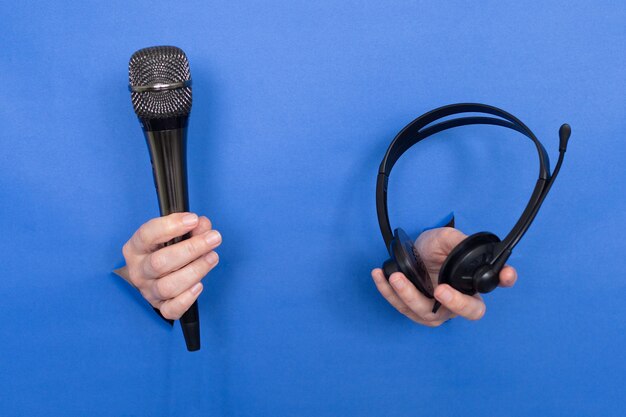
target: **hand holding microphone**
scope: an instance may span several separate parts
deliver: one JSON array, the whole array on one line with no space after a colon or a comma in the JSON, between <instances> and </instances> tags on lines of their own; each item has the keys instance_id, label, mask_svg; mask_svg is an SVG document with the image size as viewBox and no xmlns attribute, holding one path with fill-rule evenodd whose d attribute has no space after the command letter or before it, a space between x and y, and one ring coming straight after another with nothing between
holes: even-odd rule
<instances>
[{"instance_id":1,"label":"hand holding microphone","mask_svg":"<svg viewBox=\"0 0 626 417\"><path fill-rule=\"evenodd\" d=\"M214 250L221 244L221 236L218 231L214 230L208 218L191 213L174 213L167 216L152 219L141 226L126 243L123 248L123 254L127 265L117 272L140 292L144 298L168 320L178 320L194 303L202 291L203 287L201 281L218 263L219 257ZM160 248L163 243L190 232L191 238L173 245Z\"/></svg>"},{"instance_id":2,"label":"hand holding microphone","mask_svg":"<svg viewBox=\"0 0 626 417\"><path fill-rule=\"evenodd\" d=\"M152 290L142 290L142 294L167 318L177 317L180 309L192 301L191 306L179 317L188 351L200 350L199 314L196 299L202 287L196 281L200 275L205 274L218 261L215 256L204 257L199 263L193 260L215 248L222 239L213 232L203 232L211 226L205 221L197 236L191 237L195 225L200 222L196 215L184 214L189 212L186 160L187 126L192 103L191 79L189 65L186 55L181 49L171 46L157 46L141 49L132 55L129 64L129 85L133 107L140 121L149 150L154 180L162 219L149 222L140 229L125 247L124 256L134 264L143 266L134 268L130 264L128 270L129 279L139 283L144 279L155 279L154 285L144 285ZM179 290L188 284L194 284L186 293ZM166 317L163 308L173 310ZM182 296L182 300L168 302Z\"/></svg>"}]
</instances>

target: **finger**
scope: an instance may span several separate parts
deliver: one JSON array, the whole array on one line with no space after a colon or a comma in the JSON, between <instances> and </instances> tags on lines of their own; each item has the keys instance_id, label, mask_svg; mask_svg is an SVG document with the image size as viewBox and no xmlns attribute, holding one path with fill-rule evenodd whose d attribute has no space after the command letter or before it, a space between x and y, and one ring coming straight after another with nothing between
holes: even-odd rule
<instances>
[{"instance_id":1,"label":"finger","mask_svg":"<svg viewBox=\"0 0 626 417\"><path fill-rule=\"evenodd\" d=\"M397 295L411 311L415 313L420 319L427 321L433 321L438 317L432 310L434 301L423 294L401 273L395 273L390 276L389 282Z\"/></svg>"},{"instance_id":2,"label":"finger","mask_svg":"<svg viewBox=\"0 0 626 417\"><path fill-rule=\"evenodd\" d=\"M396 310L415 321L422 321L398 296L385 277L383 271L379 268L373 270L371 274L377 288L381 294Z\"/></svg>"},{"instance_id":3,"label":"finger","mask_svg":"<svg viewBox=\"0 0 626 417\"><path fill-rule=\"evenodd\" d=\"M517 279L517 274L516 269L510 266L506 265L501 271L499 275L500 283L498 284L502 287L513 287Z\"/></svg>"},{"instance_id":4,"label":"finger","mask_svg":"<svg viewBox=\"0 0 626 417\"><path fill-rule=\"evenodd\" d=\"M203 287L202 283L199 282L192 287L173 299L166 300L160 305L159 309L161 313L166 319L177 320L187 311L198 297L202 291Z\"/></svg>"},{"instance_id":5,"label":"finger","mask_svg":"<svg viewBox=\"0 0 626 417\"><path fill-rule=\"evenodd\" d=\"M146 254L155 250L159 244L164 243L176 237L182 236L196 226L198 222L198 216L193 213L185 213L174 213L167 216L152 219L141 226L131 238L129 242L136 253Z\"/></svg>"},{"instance_id":6,"label":"finger","mask_svg":"<svg viewBox=\"0 0 626 417\"><path fill-rule=\"evenodd\" d=\"M204 233L212 229L212 224L210 220L205 216L200 216L199 219L197 226L191 231L192 236L199 235Z\"/></svg>"},{"instance_id":7,"label":"finger","mask_svg":"<svg viewBox=\"0 0 626 417\"><path fill-rule=\"evenodd\" d=\"M464 294L454 289L446 284L440 284L435 290L435 298L444 306L456 314L471 320L477 320L483 317L486 309L486 307L482 299Z\"/></svg>"},{"instance_id":8,"label":"finger","mask_svg":"<svg viewBox=\"0 0 626 417\"><path fill-rule=\"evenodd\" d=\"M207 255L203 256L184 267L162 278L154 280L152 288L155 298L159 300L168 300L177 297L185 291L191 288L197 283L201 281L219 262L219 258L216 252L209 252Z\"/></svg>"},{"instance_id":9,"label":"finger","mask_svg":"<svg viewBox=\"0 0 626 417\"><path fill-rule=\"evenodd\" d=\"M221 236L219 232L215 230L211 230L201 235L195 236L172 245L163 248L146 256L143 263L145 276L147 278L157 278L179 269L193 261L215 249L221 242Z\"/></svg>"},{"instance_id":10,"label":"finger","mask_svg":"<svg viewBox=\"0 0 626 417\"><path fill-rule=\"evenodd\" d=\"M439 309L439 311L435 314L429 313L427 320L420 317L415 313L401 300L393 289L389 284L384 276L383 271L379 268L372 271L372 276L379 290L385 299L401 313L413 321L417 323L431 327L436 327L456 316L445 307Z\"/></svg>"}]
</instances>

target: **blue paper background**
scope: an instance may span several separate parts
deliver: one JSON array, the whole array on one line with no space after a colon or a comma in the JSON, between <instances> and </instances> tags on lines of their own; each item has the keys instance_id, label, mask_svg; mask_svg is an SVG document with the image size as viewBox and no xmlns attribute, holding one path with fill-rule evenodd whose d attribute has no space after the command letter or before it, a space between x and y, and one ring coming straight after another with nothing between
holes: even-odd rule
<instances>
[{"instance_id":1,"label":"blue paper background","mask_svg":"<svg viewBox=\"0 0 626 417\"><path fill-rule=\"evenodd\" d=\"M74 415L107 416L469 416L623 416L626 412L624 271L626 83L626 4L615 1L424 1L402 2L344 1L186 2L114 1L2 2L0 34L0 145L1 254L0 271L0 413L4 416ZM393 310L377 292L368 274L386 255L375 217L374 190L377 167L392 137L413 118L439 105L464 101L485 102L513 112L532 128L556 162L559 124L569 122L574 130L562 172L535 222L511 258L521 276L515 288L486 295L488 312L479 323L456 320L434 330L416 325ZM147 150L126 89L128 57L138 48L169 43L185 49L192 67L194 102L188 136L191 208L210 217L223 236L220 266L208 276L200 302L203 350L187 354L178 325L171 331L127 284L109 272L122 261L121 246L140 224L158 214ZM455 210L458 227L469 234L486 229L504 236L521 212L535 183L538 161L531 143L523 137L496 127L470 127L444 133L414 148L399 162L390 183L391 222L414 234Z\"/></svg>"}]
</instances>

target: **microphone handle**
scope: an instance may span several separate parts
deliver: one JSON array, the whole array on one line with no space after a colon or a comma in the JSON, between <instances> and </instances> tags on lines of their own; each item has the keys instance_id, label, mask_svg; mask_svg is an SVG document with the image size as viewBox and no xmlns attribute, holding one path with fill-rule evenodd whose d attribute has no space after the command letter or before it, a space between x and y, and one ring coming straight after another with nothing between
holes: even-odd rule
<instances>
[{"instance_id":1,"label":"microphone handle","mask_svg":"<svg viewBox=\"0 0 626 417\"><path fill-rule=\"evenodd\" d=\"M158 197L161 216L166 216L172 213L189 211L187 184L186 147L187 131L186 126L180 128L165 130L150 131L144 130L146 141L149 149L154 181ZM196 351L200 349L200 338L198 305L196 300L180 319L181 326L188 351ZM187 239L192 235L188 233L182 236L177 237L165 243L165 247Z\"/></svg>"}]
</instances>

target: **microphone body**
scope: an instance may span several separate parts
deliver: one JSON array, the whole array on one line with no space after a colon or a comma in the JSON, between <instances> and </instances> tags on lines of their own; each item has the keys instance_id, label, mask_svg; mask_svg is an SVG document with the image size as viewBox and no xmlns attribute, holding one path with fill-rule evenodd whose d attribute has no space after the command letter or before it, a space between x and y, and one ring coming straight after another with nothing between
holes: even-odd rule
<instances>
[{"instance_id":1,"label":"microphone body","mask_svg":"<svg viewBox=\"0 0 626 417\"><path fill-rule=\"evenodd\" d=\"M186 155L187 126L172 129L160 130L145 130L151 124L142 122L146 142L149 150L155 186L157 194L161 216L166 216L172 213L189 211L189 201L188 197ZM180 322L188 351L200 350L199 317L197 300L191 307L182 315ZM165 243L165 247L177 243L189 238L190 234L188 233Z\"/></svg>"},{"instance_id":2,"label":"microphone body","mask_svg":"<svg viewBox=\"0 0 626 417\"><path fill-rule=\"evenodd\" d=\"M142 123L146 142L149 150L155 186L158 198L161 217L177 212L185 212L189 210L187 179L186 154L187 130L186 126L173 129L151 130L146 129L146 123Z\"/></svg>"}]
</instances>

